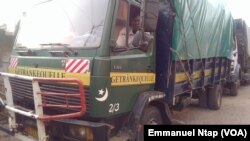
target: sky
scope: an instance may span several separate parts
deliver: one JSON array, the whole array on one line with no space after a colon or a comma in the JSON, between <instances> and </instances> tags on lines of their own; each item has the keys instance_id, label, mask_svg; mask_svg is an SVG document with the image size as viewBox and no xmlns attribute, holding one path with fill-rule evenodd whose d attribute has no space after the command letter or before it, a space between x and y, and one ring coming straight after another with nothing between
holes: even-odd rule
<instances>
[{"instance_id":1,"label":"sky","mask_svg":"<svg viewBox=\"0 0 250 141\"><path fill-rule=\"evenodd\" d=\"M28 8L35 3L36 3L39 1L46 1L44 0L0 0L0 26L4 24L2 23L7 23L7 30L11 31L14 30L15 25L18 18L19 17L21 16L22 11L23 11ZM234 18L244 18L249 27L250 25L250 4L250 0L225 0L228 1L228 5L231 10L232 14Z\"/></svg>"},{"instance_id":2,"label":"sky","mask_svg":"<svg viewBox=\"0 0 250 141\"><path fill-rule=\"evenodd\" d=\"M250 0L228 0L228 5L231 10L232 14L234 18L243 18L245 20L249 27L250 27Z\"/></svg>"},{"instance_id":3,"label":"sky","mask_svg":"<svg viewBox=\"0 0 250 141\"><path fill-rule=\"evenodd\" d=\"M0 26L4 24L4 23L7 24L7 30L12 31L13 31L18 18L21 17L22 13L25 9L27 9L39 0L0 0Z\"/></svg>"}]
</instances>

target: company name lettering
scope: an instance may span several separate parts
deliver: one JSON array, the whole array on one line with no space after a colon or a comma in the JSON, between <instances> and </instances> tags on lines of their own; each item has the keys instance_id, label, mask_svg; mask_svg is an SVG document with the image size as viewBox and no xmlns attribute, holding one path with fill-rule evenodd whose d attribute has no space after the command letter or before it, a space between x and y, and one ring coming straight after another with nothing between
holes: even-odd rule
<instances>
[{"instance_id":1,"label":"company name lettering","mask_svg":"<svg viewBox=\"0 0 250 141\"><path fill-rule=\"evenodd\" d=\"M124 76L113 76L112 79L112 83L139 83L141 84L147 82L154 82L154 76L135 76L128 75Z\"/></svg>"},{"instance_id":2,"label":"company name lettering","mask_svg":"<svg viewBox=\"0 0 250 141\"><path fill-rule=\"evenodd\" d=\"M19 69L15 69L14 72L16 74L24 75L29 76L38 77L42 77L57 78L63 78L65 77L65 73L64 72L52 71L41 70L35 69L27 69L17 68Z\"/></svg>"}]
</instances>

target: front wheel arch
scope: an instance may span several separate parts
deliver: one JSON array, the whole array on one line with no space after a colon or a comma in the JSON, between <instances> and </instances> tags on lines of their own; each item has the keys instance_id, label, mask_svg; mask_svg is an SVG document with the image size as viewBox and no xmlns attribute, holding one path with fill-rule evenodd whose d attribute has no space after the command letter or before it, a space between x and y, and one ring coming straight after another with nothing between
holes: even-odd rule
<instances>
[{"instance_id":1,"label":"front wheel arch","mask_svg":"<svg viewBox=\"0 0 250 141\"><path fill-rule=\"evenodd\" d=\"M145 112L147 108L152 106L156 108L158 108L157 109L161 115L161 117L163 120L163 124L172 124L171 115L170 109L165 99L165 93L164 93L157 91L148 91L150 92L145 92L139 95L135 104L132 111L131 116L128 121L129 125L127 126L132 127L132 131L131 140L138 140L138 138L141 138L140 134L143 129L142 127L145 126L142 124L142 120Z\"/></svg>"}]
</instances>

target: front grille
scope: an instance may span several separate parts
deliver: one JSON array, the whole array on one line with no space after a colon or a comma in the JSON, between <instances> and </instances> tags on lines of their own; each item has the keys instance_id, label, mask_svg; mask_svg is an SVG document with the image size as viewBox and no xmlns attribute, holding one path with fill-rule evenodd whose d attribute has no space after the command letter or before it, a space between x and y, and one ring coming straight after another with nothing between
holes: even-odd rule
<instances>
[{"instance_id":1,"label":"front grille","mask_svg":"<svg viewBox=\"0 0 250 141\"><path fill-rule=\"evenodd\" d=\"M33 92L32 85L32 81L28 80L25 80L17 78L10 78L10 82L12 90L14 102L15 105L17 105L30 109L34 109ZM45 83L39 82L39 85L42 92L62 93L70 94L74 94L79 92L79 90L78 86L62 83ZM46 104L56 104L61 105L59 104L65 103L65 98L61 96L45 96L47 97L43 97L43 101L46 101ZM71 105L80 105L80 101L79 97L69 97L68 100L68 104ZM85 92L86 102L86 114L90 113L89 112L89 90L88 88L84 88ZM55 111L60 112L66 113L71 111L63 110L58 108L54 108ZM47 110L45 107L45 114Z\"/></svg>"},{"instance_id":2,"label":"front grille","mask_svg":"<svg viewBox=\"0 0 250 141\"><path fill-rule=\"evenodd\" d=\"M33 103L33 95L32 82L28 80L19 79L13 78L9 78L12 90L14 101L17 99L27 101L32 101Z\"/></svg>"}]
</instances>

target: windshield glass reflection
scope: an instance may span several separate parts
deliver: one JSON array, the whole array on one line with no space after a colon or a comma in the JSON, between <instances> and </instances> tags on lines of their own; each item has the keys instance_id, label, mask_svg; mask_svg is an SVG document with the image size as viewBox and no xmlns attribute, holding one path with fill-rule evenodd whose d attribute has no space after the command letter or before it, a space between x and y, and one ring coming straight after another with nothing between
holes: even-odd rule
<instances>
[{"instance_id":1,"label":"windshield glass reflection","mask_svg":"<svg viewBox=\"0 0 250 141\"><path fill-rule=\"evenodd\" d=\"M40 44L56 43L67 44L71 47L97 47L100 45L106 13L108 4L108 0L55 0L34 7L26 13L23 17L21 22L16 44L16 48L23 47L32 49L37 48L44 48Z\"/></svg>"}]
</instances>

